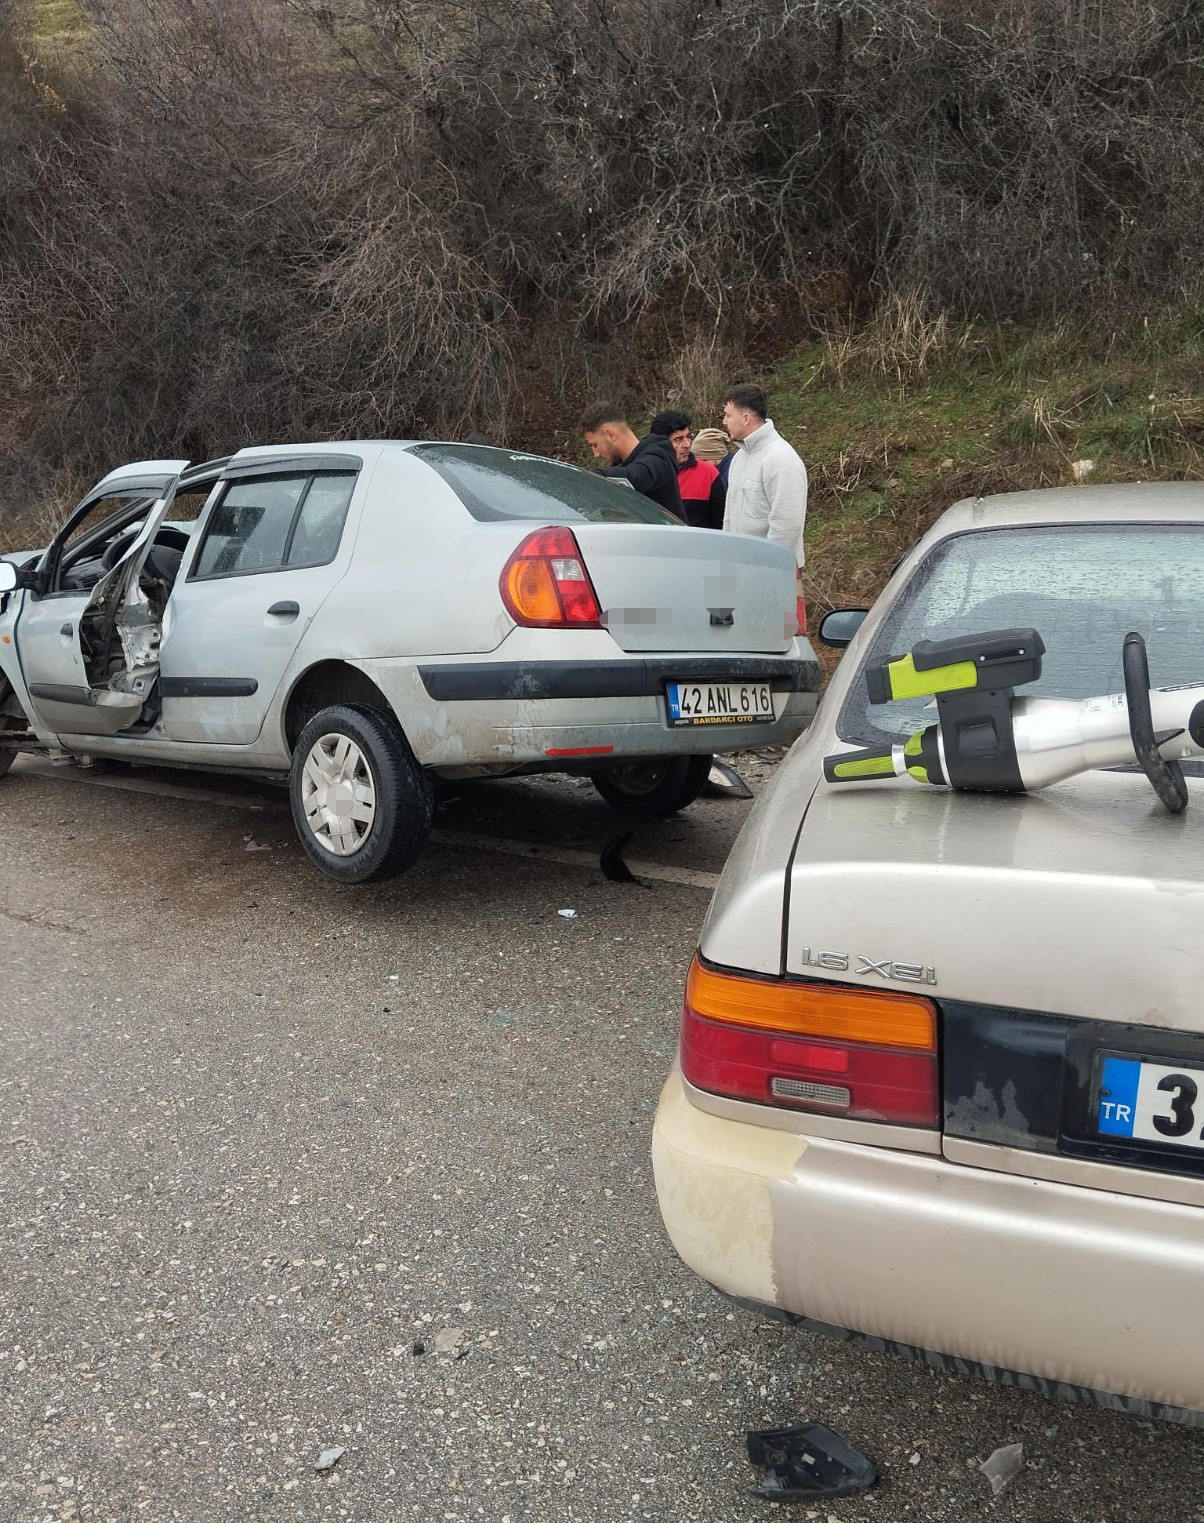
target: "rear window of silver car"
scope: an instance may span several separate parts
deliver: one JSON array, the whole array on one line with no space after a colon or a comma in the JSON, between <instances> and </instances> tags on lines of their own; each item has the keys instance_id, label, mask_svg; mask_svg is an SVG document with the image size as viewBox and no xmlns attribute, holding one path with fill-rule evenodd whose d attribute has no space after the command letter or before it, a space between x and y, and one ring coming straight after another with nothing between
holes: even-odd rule
<instances>
[{"instance_id":1,"label":"rear window of silver car","mask_svg":"<svg viewBox=\"0 0 1204 1523\"><path fill-rule=\"evenodd\" d=\"M1047 647L1040 679L1019 689L1019 695L1077 699L1124 691L1121 655L1124 636L1133 629L1146 637L1153 685L1166 686L1204 681L1204 525L1073 525L987 529L953 536L934 547L899 592L848 695L837 727L842 739L873 746L909 735L935 721L933 701L922 698L870 705L864 671L886 655L905 655L920 639L938 639L1016 627L1037 629Z\"/></svg>"},{"instance_id":2,"label":"rear window of silver car","mask_svg":"<svg viewBox=\"0 0 1204 1523\"><path fill-rule=\"evenodd\" d=\"M433 468L454 490L470 514L479 521L526 519L544 522L680 524L680 520L624 482L609 479L545 457L483 446L434 443L415 446L411 452Z\"/></svg>"}]
</instances>

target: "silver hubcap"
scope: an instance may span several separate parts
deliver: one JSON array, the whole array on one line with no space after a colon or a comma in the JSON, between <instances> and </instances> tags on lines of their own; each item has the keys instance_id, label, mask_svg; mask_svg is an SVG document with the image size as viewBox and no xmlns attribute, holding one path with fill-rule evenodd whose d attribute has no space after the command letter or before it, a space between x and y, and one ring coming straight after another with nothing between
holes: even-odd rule
<instances>
[{"instance_id":1,"label":"silver hubcap","mask_svg":"<svg viewBox=\"0 0 1204 1523\"><path fill-rule=\"evenodd\" d=\"M351 856L362 846L372 828L376 810L376 789L366 758L358 746L347 735L333 733L320 736L311 748L302 772L302 805L312 835L323 848L340 857Z\"/></svg>"}]
</instances>

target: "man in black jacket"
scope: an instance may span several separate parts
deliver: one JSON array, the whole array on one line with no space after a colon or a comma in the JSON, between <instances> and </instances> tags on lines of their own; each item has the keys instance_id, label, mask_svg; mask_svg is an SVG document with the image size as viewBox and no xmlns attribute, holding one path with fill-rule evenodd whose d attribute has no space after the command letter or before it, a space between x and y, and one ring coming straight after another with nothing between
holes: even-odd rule
<instances>
[{"instance_id":1,"label":"man in black jacket","mask_svg":"<svg viewBox=\"0 0 1204 1523\"><path fill-rule=\"evenodd\" d=\"M603 463L602 476L626 478L636 490L684 521L685 514L678 484L675 452L667 439L654 433L640 440L629 425L621 408L610 402L600 402L588 408L581 421L581 431L595 458Z\"/></svg>"}]
</instances>

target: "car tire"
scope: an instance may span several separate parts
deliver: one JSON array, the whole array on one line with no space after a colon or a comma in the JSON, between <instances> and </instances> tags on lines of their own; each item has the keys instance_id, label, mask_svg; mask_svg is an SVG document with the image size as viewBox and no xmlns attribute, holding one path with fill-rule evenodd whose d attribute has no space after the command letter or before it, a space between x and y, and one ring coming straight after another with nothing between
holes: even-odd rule
<instances>
[{"instance_id":1,"label":"car tire","mask_svg":"<svg viewBox=\"0 0 1204 1523\"><path fill-rule=\"evenodd\" d=\"M8 732L25 733L29 728L27 716L18 701L10 685L0 676L0 733ZM16 758L17 752L11 749L0 749L0 778L4 777L11 768Z\"/></svg>"},{"instance_id":2,"label":"car tire","mask_svg":"<svg viewBox=\"0 0 1204 1523\"><path fill-rule=\"evenodd\" d=\"M647 758L594 771L592 778L596 790L611 805L629 815L644 818L656 818L670 815L686 807L697 798L706 784L712 765L711 755Z\"/></svg>"},{"instance_id":3,"label":"car tire","mask_svg":"<svg viewBox=\"0 0 1204 1523\"><path fill-rule=\"evenodd\" d=\"M395 717L381 709L358 705L335 705L322 710L306 723L294 748L289 787L292 816L299 838L310 859L325 875L339 883L359 885L393 877L412 865L423 849L433 823L433 790L430 777L418 763Z\"/></svg>"}]
</instances>

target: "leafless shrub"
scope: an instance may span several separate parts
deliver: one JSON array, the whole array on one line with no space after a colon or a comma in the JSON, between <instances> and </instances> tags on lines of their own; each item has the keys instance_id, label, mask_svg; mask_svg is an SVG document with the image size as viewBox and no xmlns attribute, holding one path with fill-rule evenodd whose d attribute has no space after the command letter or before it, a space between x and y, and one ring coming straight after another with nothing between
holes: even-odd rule
<instances>
[{"instance_id":1,"label":"leafless shrub","mask_svg":"<svg viewBox=\"0 0 1204 1523\"><path fill-rule=\"evenodd\" d=\"M0 466L11 483L19 461L89 470L140 454L211 454L253 439L444 431L465 425L546 432L550 407L574 414L587 389L648 397L674 390L710 407L732 356L772 356L805 332L831 331L833 303L845 304L851 327L830 338L827 363L838 377L865 367L909 383L946 358L975 315L1054 313L1171 299L1187 291L1204 252L1204 24L1197 5L1168 0L766 0L755 6L700 6L688 0L310 0L82 0L91 20L90 66L70 81L46 81L22 61L12 0L0 0Z\"/></svg>"}]
</instances>

